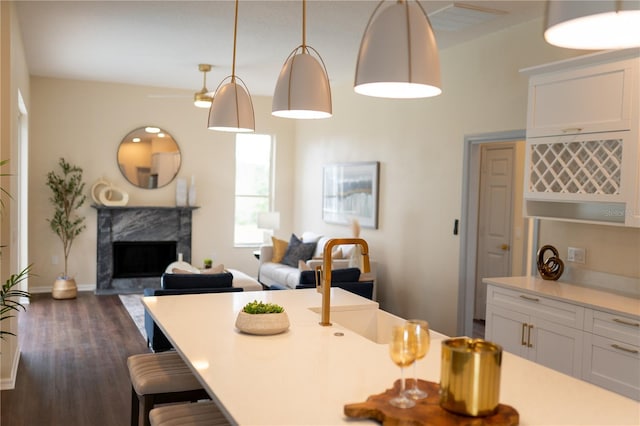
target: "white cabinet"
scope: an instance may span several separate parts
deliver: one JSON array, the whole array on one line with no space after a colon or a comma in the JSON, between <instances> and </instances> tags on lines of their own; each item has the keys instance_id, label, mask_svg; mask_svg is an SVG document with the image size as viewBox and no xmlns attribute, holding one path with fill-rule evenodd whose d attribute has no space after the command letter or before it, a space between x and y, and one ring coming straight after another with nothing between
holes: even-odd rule
<instances>
[{"instance_id":1,"label":"white cabinet","mask_svg":"<svg viewBox=\"0 0 640 426\"><path fill-rule=\"evenodd\" d=\"M488 292L486 334L487 339L501 345L503 349L564 373L579 378L582 373L582 340L583 308L574 305L556 301L542 297L496 287L489 285Z\"/></svg>"},{"instance_id":2,"label":"white cabinet","mask_svg":"<svg viewBox=\"0 0 640 426\"><path fill-rule=\"evenodd\" d=\"M487 298L486 339L501 345L505 350L566 374L579 378L636 400L640 400L640 318L597 309L579 302L570 303L543 296L538 293L507 288L487 282ZM561 289L556 289L555 293L562 293Z\"/></svg>"},{"instance_id":3,"label":"white cabinet","mask_svg":"<svg viewBox=\"0 0 640 426\"><path fill-rule=\"evenodd\" d=\"M638 54L637 50L631 50L619 60L620 53L590 55L557 63L527 69L523 71L531 75L528 96L527 138L572 134L630 130L634 122L633 115L638 113L637 96L632 89L637 87L638 71L637 58Z\"/></svg>"},{"instance_id":4,"label":"white cabinet","mask_svg":"<svg viewBox=\"0 0 640 426\"><path fill-rule=\"evenodd\" d=\"M615 315L605 312L588 309L586 315L584 349L583 379L634 399L640 400L640 320L620 315Z\"/></svg>"},{"instance_id":5,"label":"white cabinet","mask_svg":"<svg viewBox=\"0 0 640 426\"><path fill-rule=\"evenodd\" d=\"M529 85L524 200L525 215L553 219L640 227L640 139L639 135L640 113L640 48L589 55L523 70L530 78Z\"/></svg>"}]
</instances>

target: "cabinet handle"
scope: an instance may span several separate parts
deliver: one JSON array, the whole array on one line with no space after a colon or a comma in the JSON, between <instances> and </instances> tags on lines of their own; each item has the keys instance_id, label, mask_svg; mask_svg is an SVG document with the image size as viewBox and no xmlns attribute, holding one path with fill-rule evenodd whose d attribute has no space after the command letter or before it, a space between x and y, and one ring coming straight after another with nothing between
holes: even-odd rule
<instances>
[{"instance_id":1,"label":"cabinet handle","mask_svg":"<svg viewBox=\"0 0 640 426\"><path fill-rule=\"evenodd\" d=\"M564 134L565 133L578 133L582 131L582 128L576 127L574 128L566 128L562 130Z\"/></svg>"},{"instance_id":2,"label":"cabinet handle","mask_svg":"<svg viewBox=\"0 0 640 426\"><path fill-rule=\"evenodd\" d=\"M623 320L617 318L613 318L613 321L621 324L636 327L640 327L640 323L634 323Z\"/></svg>"},{"instance_id":3,"label":"cabinet handle","mask_svg":"<svg viewBox=\"0 0 640 426\"><path fill-rule=\"evenodd\" d=\"M616 344L612 344L611 347L620 350L630 353L634 354L638 354L639 352L638 350L630 349L620 346Z\"/></svg>"},{"instance_id":4,"label":"cabinet handle","mask_svg":"<svg viewBox=\"0 0 640 426\"><path fill-rule=\"evenodd\" d=\"M520 295L520 298L530 301L538 302L541 300L538 298L532 297L524 295Z\"/></svg>"},{"instance_id":5,"label":"cabinet handle","mask_svg":"<svg viewBox=\"0 0 640 426\"><path fill-rule=\"evenodd\" d=\"M533 346L530 340L531 340L531 332L533 328L533 325L528 325L528 329L527 344L528 347L533 347Z\"/></svg>"},{"instance_id":6,"label":"cabinet handle","mask_svg":"<svg viewBox=\"0 0 640 426\"><path fill-rule=\"evenodd\" d=\"M526 346L527 344L527 342L525 340L525 331L527 327L527 324L525 323L522 324L521 339L521 345Z\"/></svg>"}]
</instances>

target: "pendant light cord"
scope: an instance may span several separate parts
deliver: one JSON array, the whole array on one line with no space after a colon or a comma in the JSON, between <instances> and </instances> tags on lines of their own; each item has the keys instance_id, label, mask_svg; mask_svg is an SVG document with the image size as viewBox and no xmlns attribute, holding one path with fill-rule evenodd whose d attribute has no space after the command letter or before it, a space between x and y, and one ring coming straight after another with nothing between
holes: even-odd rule
<instances>
[{"instance_id":1,"label":"pendant light cord","mask_svg":"<svg viewBox=\"0 0 640 426\"><path fill-rule=\"evenodd\" d=\"M413 82L412 73L412 52L411 39L412 41L411 32L411 26L409 6L408 2L404 1L406 21L407 36L408 56L407 54L408 78L408 82Z\"/></svg>"},{"instance_id":2,"label":"pendant light cord","mask_svg":"<svg viewBox=\"0 0 640 426\"><path fill-rule=\"evenodd\" d=\"M302 0L303 9L302 14L302 49L303 53L307 53L306 40L306 0Z\"/></svg>"},{"instance_id":3,"label":"pendant light cord","mask_svg":"<svg viewBox=\"0 0 640 426\"><path fill-rule=\"evenodd\" d=\"M239 0L236 0L235 5L235 14L234 27L233 48L232 73L231 78L232 78L232 82L235 82L235 72L236 54L237 32L238 10L238 8Z\"/></svg>"}]
</instances>

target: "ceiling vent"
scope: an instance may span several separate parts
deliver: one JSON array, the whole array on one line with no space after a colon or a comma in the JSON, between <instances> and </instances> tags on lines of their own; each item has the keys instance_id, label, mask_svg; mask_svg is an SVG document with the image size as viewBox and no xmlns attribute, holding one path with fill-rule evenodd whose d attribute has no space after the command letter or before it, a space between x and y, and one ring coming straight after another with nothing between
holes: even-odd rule
<instances>
[{"instance_id":1,"label":"ceiling vent","mask_svg":"<svg viewBox=\"0 0 640 426\"><path fill-rule=\"evenodd\" d=\"M437 31L460 31L491 20L499 16L507 14L506 11L463 3L455 2L433 12L428 15L433 28Z\"/></svg>"}]
</instances>

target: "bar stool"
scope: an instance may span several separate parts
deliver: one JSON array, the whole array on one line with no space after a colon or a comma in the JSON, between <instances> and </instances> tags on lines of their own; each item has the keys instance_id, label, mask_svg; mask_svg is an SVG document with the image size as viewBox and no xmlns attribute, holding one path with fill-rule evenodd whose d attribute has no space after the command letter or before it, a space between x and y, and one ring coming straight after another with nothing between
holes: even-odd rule
<instances>
[{"instance_id":1,"label":"bar stool","mask_svg":"<svg viewBox=\"0 0 640 426\"><path fill-rule=\"evenodd\" d=\"M140 425L140 415L142 411L144 426L150 426L149 413L155 404L177 402L194 401L210 398L189 368L175 351L160 353L148 353L129 356L127 360L132 387L131 410L131 425L136 426Z\"/></svg>"},{"instance_id":2,"label":"bar stool","mask_svg":"<svg viewBox=\"0 0 640 426\"><path fill-rule=\"evenodd\" d=\"M151 426L228 426L230 424L218 407L212 400L204 402L170 405L159 407L152 409L149 416Z\"/></svg>"}]
</instances>

